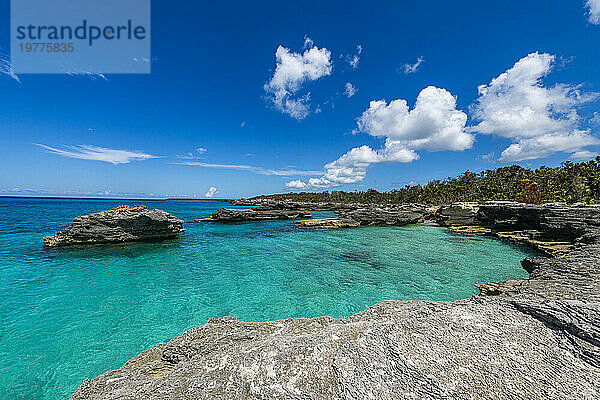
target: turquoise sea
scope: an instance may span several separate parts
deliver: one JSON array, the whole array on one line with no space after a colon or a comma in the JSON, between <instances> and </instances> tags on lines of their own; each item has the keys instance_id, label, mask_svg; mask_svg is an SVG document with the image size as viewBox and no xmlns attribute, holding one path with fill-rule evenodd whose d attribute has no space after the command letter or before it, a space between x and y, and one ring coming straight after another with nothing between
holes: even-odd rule
<instances>
[{"instance_id":1,"label":"turquoise sea","mask_svg":"<svg viewBox=\"0 0 600 400\"><path fill-rule=\"evenodd\" d=\"M107 370L116 368L146 349L204 323L211 317L231 315L248 322L325 315L336 317L348 316L385 299L449 300L467 298L477 293L474 284L494 280L527 278L527 274L518 263L532 251L491 239L459 236L433 224L415 226L334 230L302 230L287 221L230 224L194 223L195 219L207 216L228 204L154 201L43 199L0 199L0 399L67 399L84 378L92 378ZM42 247L42 238L66 227L74 217L115 207L122 204L143 204L150 208L163 209L186 221L186 231L176 239L158 242L47 249ZM334 216L325 212L314 212L313 216Z\"/></svg>"}]
</instances>

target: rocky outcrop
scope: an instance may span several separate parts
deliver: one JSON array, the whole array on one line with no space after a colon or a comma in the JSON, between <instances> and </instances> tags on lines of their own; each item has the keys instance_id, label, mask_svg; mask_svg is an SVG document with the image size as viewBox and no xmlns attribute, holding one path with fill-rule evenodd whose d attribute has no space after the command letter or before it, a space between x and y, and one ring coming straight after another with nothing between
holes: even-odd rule
<instances>
[{"instance_id":1,"label":"rocky outcrop","mask_svg":"<svg viewBox=\"0 0 600 400\"><path fill-rule=\"evenodd\" d=\"M211 217L199 220L200 221L231 222L253 221L274 220L285 220L303 218L311 218L311 213L304 211L278 210L273 210L263 211L255 209L227 209L223 208L214 212Z\"/></svg>"},{"instance_id":2,"label":"rocky outcrop","mask_svg":"<svg viewBox=\"0 0 600 400\"><path fill-rule=\"evenodd\" d=\"M144 206L121 206L112 210L104 211L75 218L69 227L52 236L44 237L44 245L50 247L85 244L106 243L125 242L173 238L183 231L183 221L164 211L157 209L149 210Z\"/></svg>"},{"instance_id":3,"label":"rocky outcrop","mask_svg":"<svg viewBox=\"0 0 600 400\"><path fill-rule=\"evenodd\" d=\"M489 283L481 288L483 296L451 302L407 301L384 301L353 316L340 319L322 317L259 323L243 322L231 317L212 319L206 324L144 352L118 369L84 381L72 398L76 400L153 399L368 399L595 399L600 396L600 208L577 206L571 211L563 205L534 206L509 204L483 206L476 212L477 223L484 224L492 231L523 231L530 227L553 239L573 243L567 255L561 258L537 257L525 259L521 264L531 274L528 280Z\"/></svg>"},{"instance_id":4,"label":"rocky outcrop","mask_svg":"<svg viewBox=\"0 0 600 400\"><path fill-rule=\"evenodd\" d=\"M325 218L323 219L314 219L294 221L294 224L302 228L345 228L356 227L360 226L360 223L352 219L342 218Z\"/></svg>"},{"instance_id":5,"label":"rocky outcrop","mask_svg":"<svg viewBox=\"0 0 600 400\"><path fill-rule=\"evenodd\" d=\"M508 280L506 281L493 281L485 283L475 285L480 291L480 296L497 296L505 293L514 289L524 282L521 280Z\"/></svg>"},{"instance_id":6,"label":"rocky outcrop","mask_svg":"<svg viewBox=\"0 0 600 400\"><path fill-rule=\"evenodd\" d=\"M467 226L476 225L477 221L476 217L479 211L479 203L456 203L447 206L443 206L438 209L436 213L436 219L441 225L448 226Z\"/></svg>"},{"instance_id":7,"label":"rocky outcrop","mask_svg":"<svg viewBox=\"0 0 600 400\"><path fill-rule=\"evenodd\" d=\"M572 247L572 241L563 241L550 238L542 232L535 230L526 230L524 231L510 231L506 232L500 231L494 232L495 236L502 239L516 243L528 245L543 253L547 254L554 257L563 257L569 252Z\"/></svg>"},{"instance_id":8,"label":"rocky outcrop","mask_svg":"<svg viewBox=\"0 0 600 400\"><path fill-rule=\"evenodd\" d=\"M272 210L295 210L318 211L335 211L333 212L356 209L366 206L365 205L327 202L303 202L283 201L264 199L241 199L239 200L230 200L230 204L236 206L253 206L257 210L265 211Z\"/></svg>"},{"instance_id":9,"label":"rocky outcrop","mask_svg":"<svg viewBox=\"0 0 600 400\"><path fill-rule=\"evenodd\" d=\"M257 207L258 210L275 210L279 209L296 210L321 211L331 211L336 212L360 208L360 205L356 204L332 203L319 203L297 202L270 201L260 203Z\"/></svg>"},{"instance_id":10,"label":"rocky outcrop","mask_svg":"<svg viewBox=\"0 0 600 400\"><path fill-rule=\"evenodd\" d=\"M600 211L600 206L591 206L583 204L577 204L570 206L563 203L553 203L541 205L535 205L510 202L487 202L482 204L468 203L458 203L441 207L435 214L435 218L438 223L460 233L479 235L488 235L515 242L529 245L546 254L558 257L566 255L572 247L574 240L587 232L600 230L600 223L597 218Z\"/></svg>"},{"instance_id":11,"label":"rocky outcrop","mask_svg":"<svg viewBox=\"0 0 600 400\"><path fill-rule=\"evenodd\" d=\"M383 226L387 225L400 226L421 222L430 215L430 211L427 207L416 205L407 205L387 208L381 207L369 207L361 208L343 213L343 217L349 219L356 221L362 226Z\"/></svg>"},{"instance_id":12,"label":"rocky outcrop","mask_svg":"<svg viewBox=\"0 0 600 400\"><path fill-rule=\"evenodd\" d=\"M518 231L535 230L541 232L549 238L572 241L587 232L600 230L600 222L597 218L600 211L600 205L588 205L581 203L575 204L570 206L564 203L552 203L540 205L496 201L478 204L470 203L456 203L449 206L442 206L436 213L436 220L443 226L478 225L498 231Z\"/></svg>"},{"instance_id":13,"label":"rocky outcrop","mask_svg":"<svg viewBox=\"0 0 600 400\"><path fill-rule=\"evenodd\" d=\"M124 398L149 399L406 399L569 399L576 392L579 398L595 398L600 392L599 370L574 354L574 346L542 322L500 301L466 300L453 303L419 302L383 302L352 317L336 320L326 317L280 321L260 324L245 323L232 318L214 320L171 341L148 350L116 371L111 371L94 380L84 382L72 399L112 400Z\"/></svg>"},{"instance_id":14,"label":"rocky outcrop","mask_svg":"<svg viewBox=\"0 0 600 400\"><path fill-rule=\"evenodd\" d=\"M390 206L386 207L380 206L363 207L349 210L338 210L339 218L330 218L311 221L295 221L297 225L304 228L340 228L364 226L401 226L418 223L430 218L432 214L431 209L425 206L417 205L405 205L401 206Z\"/></svg>"}]
</instances>

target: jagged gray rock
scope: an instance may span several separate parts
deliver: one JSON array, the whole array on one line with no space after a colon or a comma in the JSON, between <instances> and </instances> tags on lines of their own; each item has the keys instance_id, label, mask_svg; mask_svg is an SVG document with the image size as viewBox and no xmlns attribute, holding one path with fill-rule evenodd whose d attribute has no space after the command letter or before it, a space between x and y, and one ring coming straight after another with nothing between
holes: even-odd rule
<instances>
[{"instance_id":1,"label":"jagged gray rock","mask_svg":"<svg viewBox=\"0 0 600 400\"><path fill-rule=\"evenodd\" d=\"M144 206L121 206L114 209L91 214L75 218L69 227L52 236L44 237L44 245L50 247L84 244L106 243L151 240L171 238L184 231L183 226L183 221L164 211L157 209L149 210Z\"/></svg>"},{"instance_id":2,"label":"jagged gray rock","mask_svg":"<svg viewBox=\"0 0 600 400\"><path fill-rule=\"evenodd\" d=\"M323 219L313 219L294 221L294 224L302 228L345 228L356 227L360 226L360 223L352 219L342 218L325 218Z\"/></svg>"},{"instance_id":3,"label":"jagged gray rock","mask_svg":"<svg viewBox=\"0 0 600 400\"><path fill-rule=\"evenodd\" d=\"M364 207L364 205L357 204L353 204L326 202L297 202L262 199L241 199L239 200L230 200L230 204L236 206L255 206L255 209L260 211L277 210L295 210L318 211L336 211L350 210Z\"/></svg>"},{"instance_id":4,"label":"jagged gray rock","mask_svg":"<svg viewBox=\"0 0 600 400\"><path fill-rule=\"evenodd\" d=\"M291 210L272 210L262 211L254 209L231 209L221 208L213 213L211 217L200 220L203 221L228 222L256 221L267 220L292 219L305 218L310 218L311 214L305 211Z\"/></svg>"},{"instance_id":5,"label":"jagged gray rock","mask_svg":"<svg viewBox=\"0 0 600 400\"><path fill-rule=\"evenodd\" d=\"M479 203L455 203L450 205L440 207L436 213L436 218L439 223L444 226L466 226L475 225L477 222L476 217L479 210Z\"/></svg>"},{"instance_id":6,"label":"jagged gray rock","mask_svg":"<svg viewBox=\"0 0 600 400\"><path fill-rule=\"evenodd\" d=\"M445 226L470 225L480 225L498 231L536 230L542 232L550 238L555 239L573 241L587 232L600 230L600 221L597 217L600 213L600 205L586 205L581 203L571 206L564 203L552 203L541 205L536 205L511 202L497 201L478 204L472 203L458 203L441 207L435 214L437 222Z\"/></svg>"},{"instance_id":7,"label":"jagged gray rock","mask_svg":"<svg viewBox=\"0 0 600 400\"><path fill-rule=\"evenodd\" d=\"M421 222L431 214L429 209L425 206L413 205L408 205L397 207L366 207L344 212L342 217L356 221L362 226L372 225L377 226L383 226L388 225L401 226Z\"/></svg>"},{"instance_id":8,"label":"jagged gray rock","mask_svg":"<svg viewBox=\"0 0 600 400\"><path fill-rule=\"evenodd\" d=\"M600 206L580 204L569 206L563 203L553 203L538 205L496 201L479 204L471 203L457 203L447 206L440 207L435 214L435 218L438 223L460 233L491 235L499 238L529 245L551 256L563 256L568 253L577 238L581 237L586 233L600 231L600 222L598 218L600 211Z\"/></svg>"},{"instance_id":9,"label":"jagged gray rock","mask_svg":"<svg viewBox=\"0 0 600 400\"><path fill-rule=\"evenodd\" d=\"M571 212L562 205L534 206L510 204L495 204L485 208L488 225L503 229L522 229L530 224L549 236L574 242L569 254L561 258L537 257L525 259L522 264L530 273L530 279L506 284L496 283L499 295L448 302L409 301L385 301L347 318L337 319L322 317L259 323L243 322L231 317L212 319L206 324L144 352L120 368L83 382L72 398L76 400L153 399L535 399L600 399L600 233L600 207L583 207Z\"/></svg>"},{"instance_id":10,"label":"jagged gray rock","mask_svg":"<svg viewBox=\"0 0 600 400\"><path fill-rule=\"evenodd\" d=\"M342 228L364 226L402 226L422 222L426 219L432 217L432 211L429 207L418 205L405 205L403 206L390 206L386 207L380 206L371 206L367 207L363 206L359 208L347 210L339 210L335 211L340 215L338 218L330 218L314 220L296 221L297 225L304 228Z\"/></svg>"}]
</instances>

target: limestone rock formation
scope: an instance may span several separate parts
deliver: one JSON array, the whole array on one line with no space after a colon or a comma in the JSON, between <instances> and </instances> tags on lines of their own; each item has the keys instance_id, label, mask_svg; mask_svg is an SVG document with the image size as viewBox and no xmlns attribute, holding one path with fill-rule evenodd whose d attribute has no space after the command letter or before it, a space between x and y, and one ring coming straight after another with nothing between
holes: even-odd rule
<instances>
[{"instance_id":1,"label":"limestone rock formation","mask_svg":"<svg viewBox=\"0 0 600 400\"><path fill-rule=\"evenodd\" d=\"M455 203L448 206L443 206L437 211L436 216L439 223L445 226L468 226L476 224L476 219L479 209L479 203Z\"/></svg>"},{"instance_id":2,"label":"limestone rock formation","mask_svg":"<svg viewBox=\"0 0 600 400\"><path fill-rule=\"evenodd\" d=\"M338 210L339 218L329 218L310 221L296 221L295 223L301 227L306 228L341 228L363 226L402 226L422 222L427 218L431 217L431 210L427 207L419 205L402 205L400 206L363 206L359 208L347 210Z\"/></svg>"},{"instance_id":3,"label":"limestone rock formation","mask_svg":"<svg viewBox=\"0 0 600 400\"><path fill-rule=\"evenodd\" d=\"M407 206L385 207L365 207L343 213L343 217L349 219L356 221L362 226L372 225L377 226L382 226L389 225L400 226L422 222L430 213L427 207L416 205L405 205Z\"/></svg>"},{"instance_id":4,"label":"limestone rock formation","mask_svg":"<svg viewBox=\"0 0 600 400\"><path fill-rule=\"evenodd\" d=\"M91 214L75 218L69 227L52 236L44 237L44 245L50 247L85 244L125 242L173 238L183 231L183 221L164 211L157 209L149 210L144 206L120 206L114 209Z\"/></svg>"},{"instance_id":5,"label":"limestone rock formation","mask_svg":"<svg viewBox=\"0 0 600 400\"><path fill-rule=\"evenodd\" d=\"M447 206L442 206L435 214L436 221L442 225L446 226L459 233L494 236L515 242L529 245L548 255L559 257L566 255L571 248L576 238L587 232L600 230L600 222L597 217L600 212L600 206L580 204L569 206L563 203L553 203L541 205L535 205L510 202L486 202L481 204L469 203L457 203Z\"/></svg>"},{"instance_id":6,"label":"limestone rock formation","mask_svg":"<svg viewBox=\"0 0 600 400\"><path fill-rule=\"evenodd\" d=\"M78 400L155 399L532 399L598 399L600 393L600 207L535 206L512 204L488 204L480 206L474 221L493 231L534 229L554 240L572 243L569 253L562 258L537 257L524 259L522 266L531 274L528 280L490 283L481 290L487 295L451 302L415 301L384 301L350 317L339 319L324 317L257 323L239 321L232 317L209 320L207 324L189 330L180 336L143 352L120 368L83 382L71 399Z\"/></svg>"},{"instance_id":7,"label":"limestone rock formation","mask_svg":"<svg viewBox=\"0 0 600 400\"><path fill-rule=\"evenodd\" d=\"M356 227L360 226L360 223L352 219L342 218L325 218L323 219L314 219L294 221L294 224L302 228L343 228Z\"/></svg>"},{"instance_id":8,"label":"limestone rock formation","mask_svg":"<svg viewBox=\"0 0 600 400\"><path fill-rule=\"evenodd\" d=\"M270 210L264 211L253 209L231 209L221 208L213 213L211 217L201 220L204 221L227 222L254 221L287 219L310 218L311 214L305 211L279 210Z\"/></svg>"},{"instance_id":9,"label":"limestone rock formation","mask_svg":"<svg viewBox=\"0 0 600 400\"><path fill-rule=\"evenodd\" d=\"M265 199L241 199L239 200L230 200L230 204L234 206L254 206L256 210L260 211L277 210L296 210L319 211L339 211L356 209L365 206L358 204L334 203L332 202L300 202L284 201Z\"/></svg>"},{"instance_id":10,"label":"limestone rock formation","mask_svg":"<svg viewBox=\"0 0 600 400\"><path fill-rule=\"evenodd\" d=\"M512 290L523 283L523 280L508 280L506 281L494 281L475 285L480 291L480 296L497 296Z\"/></svg>"}]
</instances>

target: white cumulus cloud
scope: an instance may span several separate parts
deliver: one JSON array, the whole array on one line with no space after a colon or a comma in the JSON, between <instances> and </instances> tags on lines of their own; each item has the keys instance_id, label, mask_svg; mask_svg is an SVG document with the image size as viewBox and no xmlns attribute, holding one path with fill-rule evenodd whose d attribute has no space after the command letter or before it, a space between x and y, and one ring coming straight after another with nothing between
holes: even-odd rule
<instances>
[{"instance_id":1,"label":"white cumulus cloud","mask_svg":"<svg viewBox=\"0 0 600 400\"><path fill-rule=\"evenodd\" d=\"M212 198L214 195L218 193L218 190L213 186L214 187L210 187L209 190L205 193L205 197L208 198Z\"/></svg>"},{"instance_id":2,"label":"white cumulus cloud","mask_svg":"<svg viewBox=\"0 0 600 400\"><path fill-rule=\"evenodd\" d=\"M581 148L591 145L600 144L600 140L582 131L577 131L567 134L548 134L535 137L522 139L518 142L512 144L502 152L500 160L510 162L543 158L548 156L558 151L567 152L574 152L577 154L585 154L590 152L580 150Z\"/></svg>"},{"instance_id":3,"label":"white cumulus cloud","mask_svg":"<svg viewBox=\"0 0 600 400\"><path fill-rule=\"evenodd\" d=\"M60 155L65 157L81 159L101 161L111 163L116 165L128 163L132 161L140 161L159 157L138 151L132 151L106 148L90 145L64 146L66 149L60 149L42 144L34 143L34 145L44 148L54 154Z\"/></svg>"},{"instance_id":4,"label":"white cumulus cloud","mask_svg":"<svg viewBox=\"0 0 600 400\"><path fill-rule=\"evenodd\" d=\"M289 182L286 183L285 186L292 189L305 189L308 185L304 182L298 179L299 180L293 180Z\"/></svg>"},{"instance_id":5,"label":"white cumulus cloud","mask_svg":"<svg viewBox=\"0 0 600 400\"><path fill-rule=\"evenodd\" d=\"M600 0L587 0L585 4L586 7L588 11L588 18L589 22L596 25L600 24Z\"/></svg>"},{"instance_id":6,"label":"white cumulus cloud","mask_svg":"<svg viewBox=\"0 0 600 400\"><path fill-rule=\"evenodd\" d=\"M276 68L270 81L264 85L264 89L273 103L276 109L298 120L304 119L310 112L310 93L297 97L297 93L305 82L312 81L331 74L332 70L331 57L331 52L325 48L320 49L314 45L311 39L305 37L305 47L309 47L302 54L293 52L287 48L279 46L276 51Z\"/></svg>"},{"instance_id":7,"label":"white cumulus cloud","mask_svg":"<svg viewBox=\"0 0 600 400\"><path fill-rule=\"evenodd\" d=\"M415 149L423 149L431 151L454 150L459 151L473 147L474 136L464 131L468 116L462 111L456 109L456 99L450 92L444 89L430 86L424 89L419 93L414 108L410 110L407 101L402 99L394 100L387 104L385 100L371 101L370 106L362 115L358 121L358 129L373 136L389 138L400 141L410 148Z\"/></svg>"},{"instance_id":8,"label":"white cumulus cloud","mask_svg":"<svg viewBox=\"0 0 600 400\"><path fill-rule=\"evenodd\" d=\"M552 71L555 63L555 56L535 52L521 59L505 72L492 80L490 84L478 86L479 98L473 106L473 116L480 122L472 130L485 134L491 134L511 139L513 143L501 154L500 160L510 162L547 157L556 152L569 152L578 150L585 146L595 144L599 141L586 131L577 130L579 119L576 107L597 97L595 94L583 94L579 85L558 84L551 86L544 86L542 79Z\"/></svg>"},{"instance_id":9,"label":"white cumulus cloud","mask_svg":"<svg viewBox=\"0 0 600 400\"><path fill-rule=\"evenodd\" d=\"M327 164L324 166L325 172L321 178L309 178L307 186L315 188L325 188L342 184L348 184L362 181L365 177L367 172L367 168L373 164L397 162L405 163L410 162L419 158L418 154L407 148L401 142L388 139L383 147L378 150L374 150L366 145L354 148L349 151L336 160Z\"/></svg>"},{"instance_id":10,"label":"white cumulus cloud","mask_svg":"<svg viewBox=\"0 0 600 400\"><path fill-rule=\"evenodd\" d=\"M349 98L355 95L357 90L356 91L356 87L351 84L353 83L347 82L345 85L345 89L344 94Z\"/></svg>"},{"instance_id":11,"label":"white cumulus cloud","mask_svg":"<svg viewBox=\"0 0 600 400\"><path fill-rule=\"evenodd\" d=\"M385 145L377 150L364 146L353 148L338 159L325 165L323 177L309 179L305 187L322 188L344 184L360 182L365 178L368 167L373 164L398 162L403 163L412 162L420 157L414 150L422 149L432 151L454 150L459 151L471 148L474 142L474 136L464 131L468 116L464 112L456 109L456 100L448 90L430 86L421 91L412 110L408 106L406 100L398 99L388 103L384 100L372 101L369 107L358 120L358 130L373 136L385 138ZM300 184L296 180L295 187Z\"/></svg>"}]
</instances>

